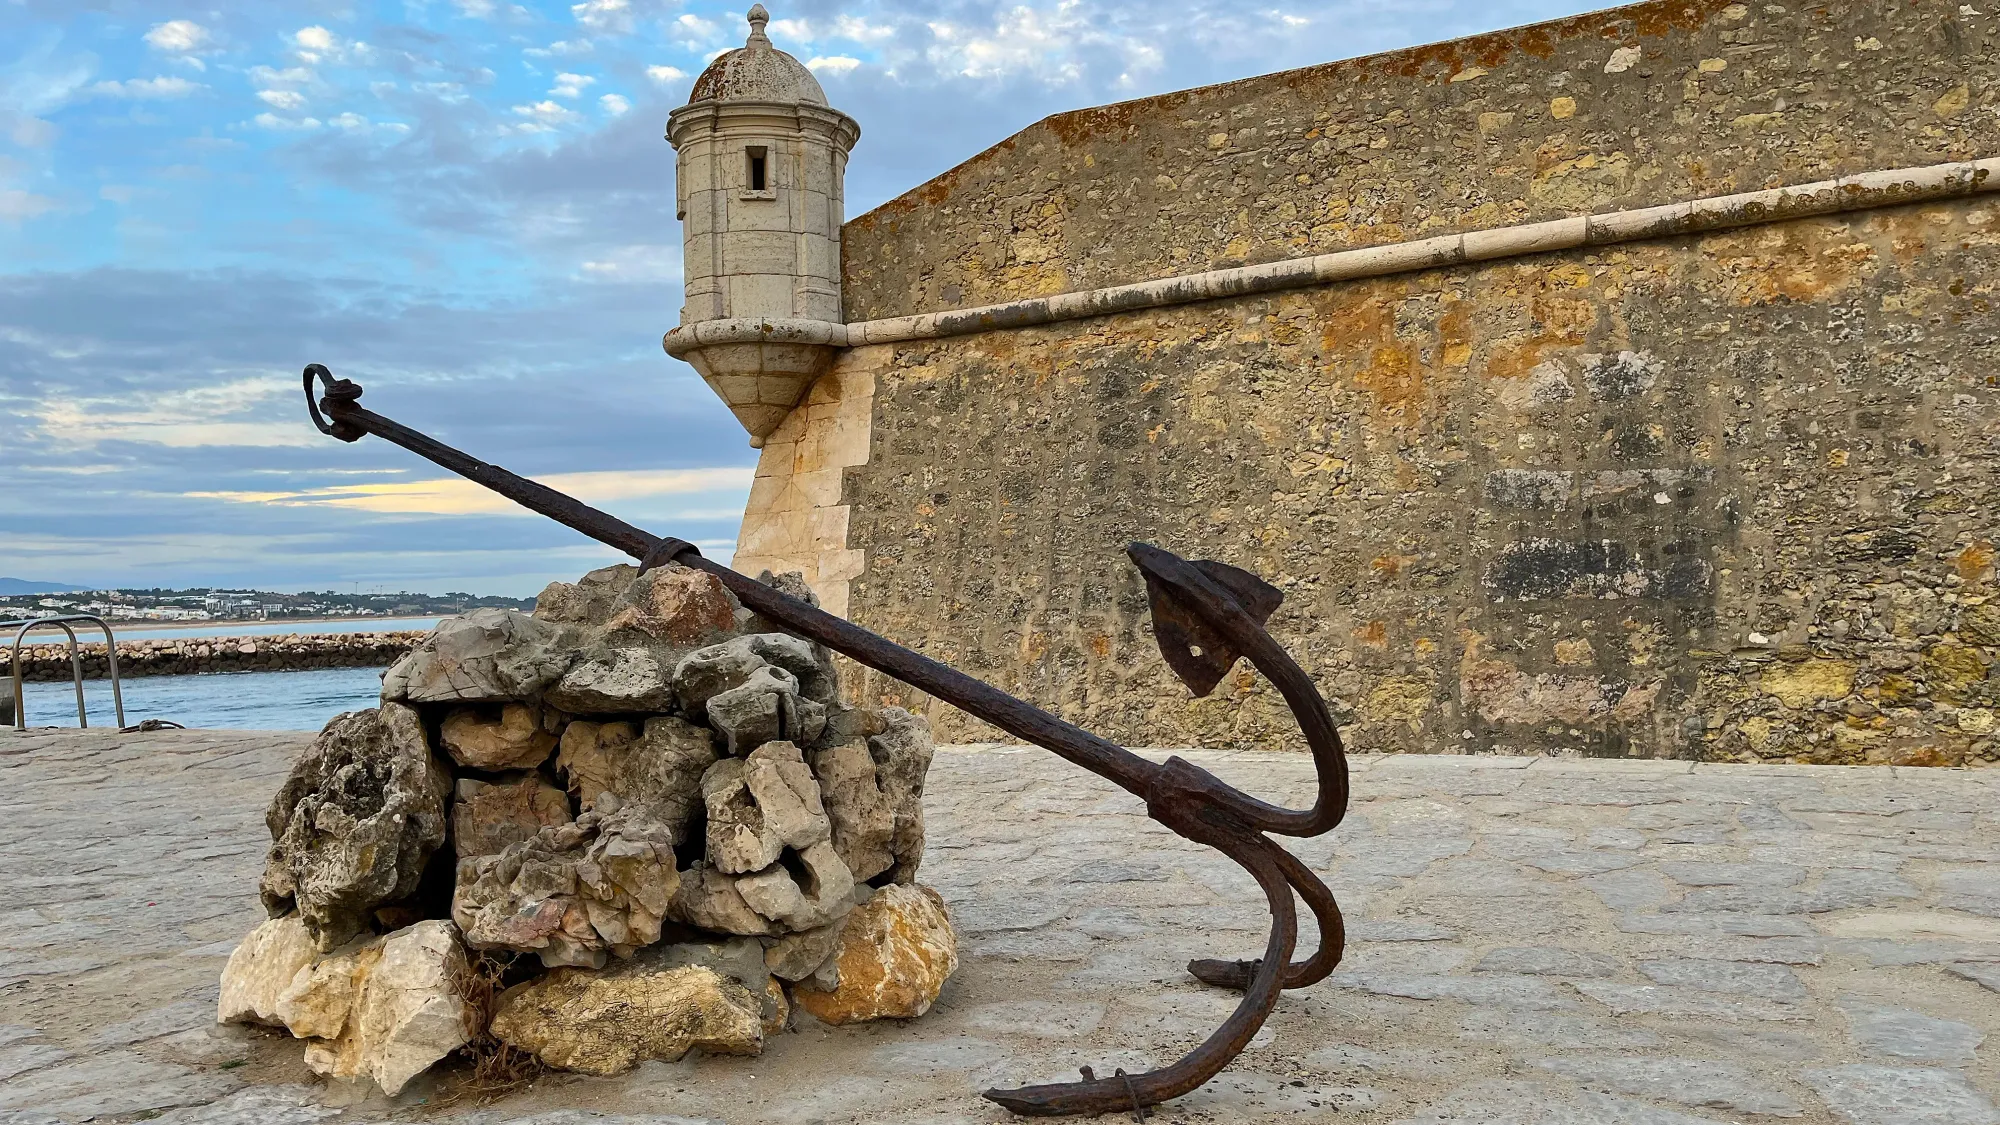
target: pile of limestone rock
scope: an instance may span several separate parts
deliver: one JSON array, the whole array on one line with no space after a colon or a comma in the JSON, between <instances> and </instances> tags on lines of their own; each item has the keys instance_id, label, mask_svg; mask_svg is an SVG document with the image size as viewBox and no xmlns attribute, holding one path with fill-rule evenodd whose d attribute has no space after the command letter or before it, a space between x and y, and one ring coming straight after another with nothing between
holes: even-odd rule
<instances>
[{"instance_id":1,"label":"pile of limestone rock","mask_svg":"<svg viewBox=\"0 0 2000 1125\"><path fill-rule=\"evenodd\" d=\"M508 1044L558 1067L603 1075L693 1050L752 1055L800 1009L829 1024L921 1016L957 965L952 924L938 895L914 882L924 842L921 796L933 749L925 722L903 710L843 707L831 654L751 614L710 574L672 565L645 573L619 565L546 589L532 616L491 608L448 620L385 674L381 708L338 716L294 767L266 815L273 842L260 890L270 919L245 938L223 974L219 1019L281 1026L307 1041L306 1062L322 1075L371 1078L389 1093L467 1044ZM765 575L763 581L809 600L802 581Z\"/></svg>"}]
</instances>

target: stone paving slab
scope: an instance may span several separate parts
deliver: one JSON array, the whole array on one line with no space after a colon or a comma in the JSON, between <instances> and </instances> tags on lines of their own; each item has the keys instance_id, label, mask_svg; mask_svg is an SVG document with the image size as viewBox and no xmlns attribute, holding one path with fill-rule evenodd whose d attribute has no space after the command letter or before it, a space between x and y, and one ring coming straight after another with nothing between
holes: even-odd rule
<instances>
[{"instance_id":1,"label":"stone paving slab","mask_svg":"<svg viewBox=\"0 0 2000 1125\"><path fill-rule=\"evenodd\" d=\"M2000 1125L2000 772L1405 756L1355 758L1352 812L1331 836L1295 844L1340 896L1353 940L1335 977L1287 998L1244 1057L1207 1088L1156 1113L1156 1122L1348 1122L1408 1125L1653 1125L1777 1121L1824 1125ZM927 795L931 840L922 878L945 894L963 931L962 968L929 1016L909 1024L837 1029L804 1022L753 1059L691 1058L606 1080L559 1076L490 1105L448 1100L452 1085L421 1080L396 1101L313 1079L284 1035L211 1025L216 979L234 942L257 921L265 804L308 735L199 731L133 735L74 730L0 734L0 1125L148 1119L180 1125L438 1120L464 1125L997 1123L1007 1116L975 1096L984 1087L1163 1064L1198 1042L1235 1003L1184 974L1188 956L1254 956L1266 922L1251 882L1230 863L1151 824L1131 797L1033 747L941 749ZM1233 783L1278 802L1304 804L1312 790L1310 762L1295 756L1183 751Z\"/></svg>"}]
</instances>

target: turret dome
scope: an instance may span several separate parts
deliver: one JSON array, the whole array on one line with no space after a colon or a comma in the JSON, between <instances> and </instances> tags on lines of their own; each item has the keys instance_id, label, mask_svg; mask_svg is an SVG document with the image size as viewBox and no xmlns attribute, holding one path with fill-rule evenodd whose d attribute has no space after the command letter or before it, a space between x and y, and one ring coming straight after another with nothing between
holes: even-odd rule
<instances>
[{"instance_id":1,"label":"turret dome","mask_svg":"<svg viewBox=\"0 0 2000 1125\"><path fill-rule=\"evenodd\" d=\"M744 47L729 51L717 57L702 73L692 87L689 104L705 101L746 101L827 104L826 96L811 71L793 56L774 47L764 31L770 15L760 3L747 13L751 31Z\"/></svg>"}]
</instances>

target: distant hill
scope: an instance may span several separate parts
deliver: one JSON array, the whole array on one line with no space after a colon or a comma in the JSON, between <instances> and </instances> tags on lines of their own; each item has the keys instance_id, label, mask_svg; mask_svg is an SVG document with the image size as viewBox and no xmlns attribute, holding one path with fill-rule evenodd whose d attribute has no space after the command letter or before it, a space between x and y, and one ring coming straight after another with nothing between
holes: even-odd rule
<instances>
[{"instance_id":1,"label":"distant hill","mask_svg":"<svg viewBox=\"0 0 2000 1125\"><path fill-rule=\"evenodd\" d=\"M91 588L54 583L36 582L7 577L0 577L0 596L8 596L30 594L82 592Z\"/></svg>"}]
</instances>

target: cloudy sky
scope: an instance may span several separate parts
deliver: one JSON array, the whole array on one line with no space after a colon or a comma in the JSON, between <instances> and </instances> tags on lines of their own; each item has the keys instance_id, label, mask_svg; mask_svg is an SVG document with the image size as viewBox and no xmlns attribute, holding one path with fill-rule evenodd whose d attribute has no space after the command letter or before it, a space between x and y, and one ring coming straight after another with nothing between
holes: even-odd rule
<instances>
[{"instance_id":1,"label":"cloudy sky","mask_svg":"<svg viewBox=\"0 0 2000 1125\"><path fill-rule=\"evenodd\" d=\"M658 348L679 313L680 253L664 119L708 59L743 40L742 8L691 0L0 0L0 575L85 585L457 590L523 595L611 559L611 553L497 502L378 440L348 447L316 435L302 414L298 370L314 360L367 385L370 406L726 560L755 459L740 429L691 371ZM1575 0L1296 0L1280 8L1210 0L770 0L773 39L814 68L835 104L863 123L847 190L852 214L893 197L1048 113L1530 22L1600 6Z\"/></svg>"}]
</instances>

